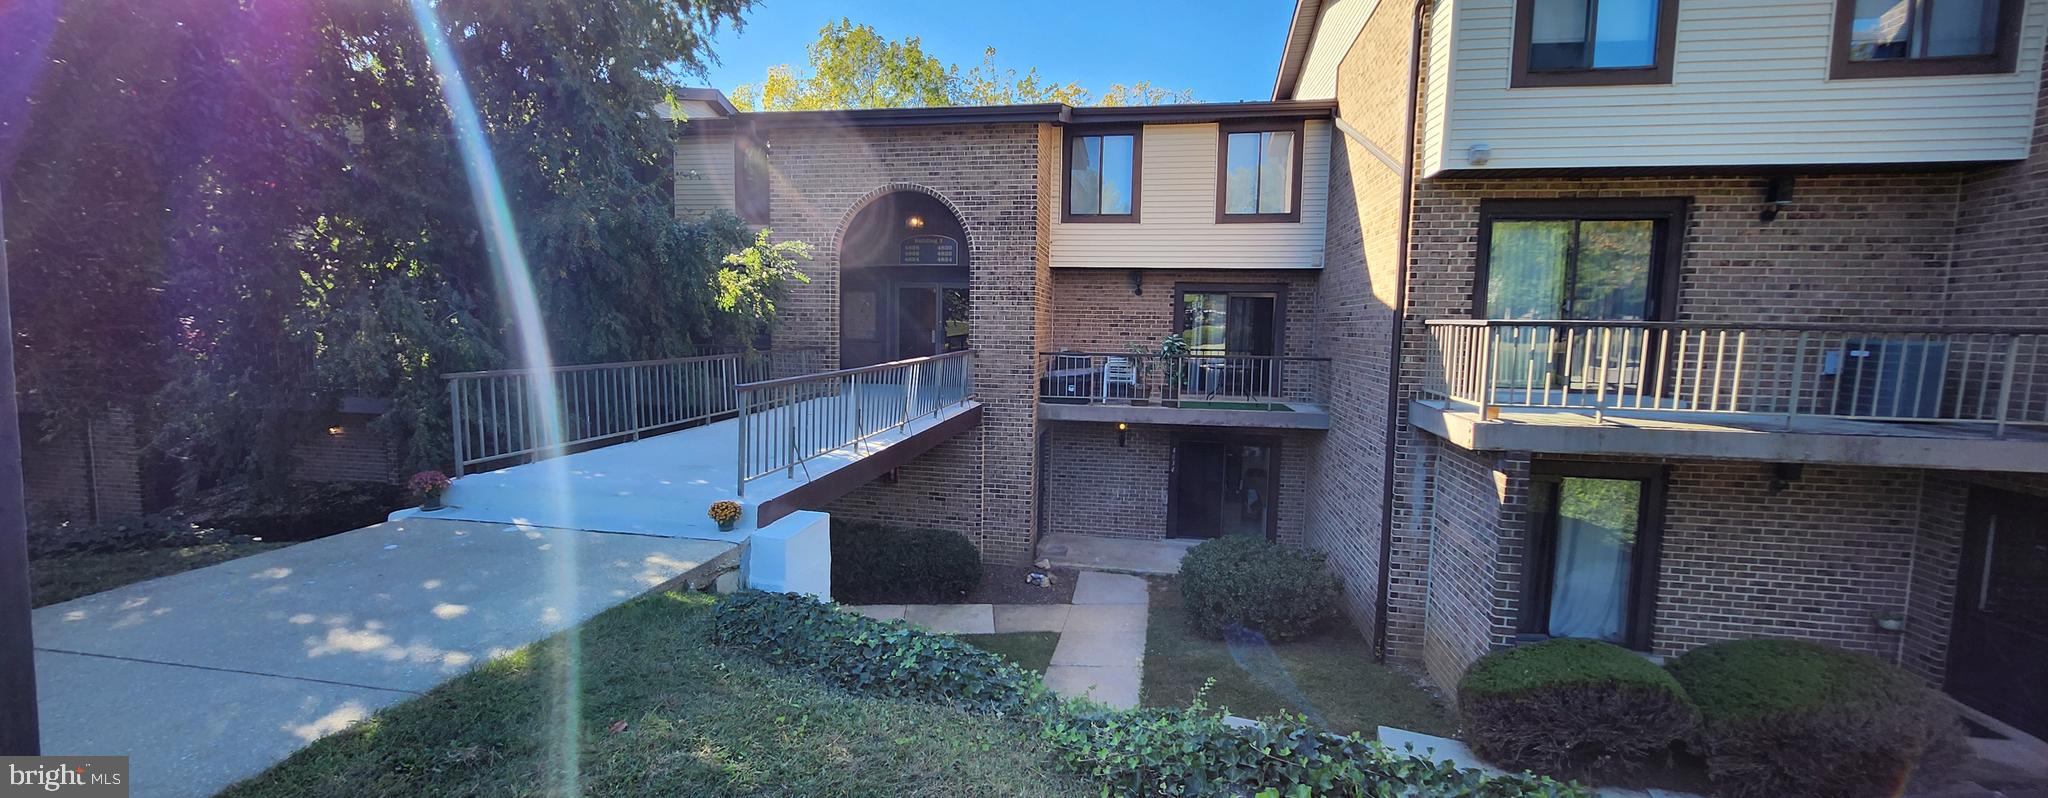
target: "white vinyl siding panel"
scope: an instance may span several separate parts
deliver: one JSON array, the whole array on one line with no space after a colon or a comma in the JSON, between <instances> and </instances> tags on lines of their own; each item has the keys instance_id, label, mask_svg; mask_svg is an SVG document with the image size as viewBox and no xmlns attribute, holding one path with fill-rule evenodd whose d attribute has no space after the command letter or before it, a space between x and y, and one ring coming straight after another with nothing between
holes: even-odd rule
<instances>
[{"instance_id":1,"label":"white vinyl siding panel","mask_svg":"<svg viewBox=\"0 0 2048 798\"><path fill-rule=\"evenodd\" d=\"M1335 0L1326 4L1322 9L1292 97L1299 100L1327 100L1336 98L1336 78L1341 61L1346 56L1381 0Z\"/></svg>"},{"instance_id":2,"label":"white vinyl siding panel","mask_svg":"<svg viewBox=\"0 0 2048 798\"><path fill-rule=\"evenodd\" d=\"M1426 141L1425 174L1451 169L1867 164L2012 160L2028 154L2048 13L2048 0L2026 0L2016 74L1829 80L1835 0L1680 0L1673 78L1671 85L1509 88L1515 0L1454 0L1455 25L1446 103L1426 109L1446 131L1441 141ZM1488 144L1492 160L1482 168L1466 163L1470 147Z\"/></svg>"},{"instance_id":3,"label":"white vinyl siding panel","mask_svg":"<svg viewBox=\"0 0 2048 798\"><path fill-rule=\"evenodd\" d=\"M1055 179L1049 190L1054 209L1051 236L1052 267L1211 269L1256 269L1321 268L1323 261L1331 125L1325 120L1310 120L1304 125L1300 222L1216 223L1219 126L1215 124L1150 125L1143 130L1138 223L1067 223L1060 221L1064 179ZM1057 174L1064 176L1064 160Z\"/></svg>"},{"instance_id":4,"label":"white vinyl siding panel","mask_svg":"<svg viewBox=\"0 0 2048 798\"><path fill-rule=\"evenodd\" d=\"M679 218L697 216L715 210L731 211L735 209L733 144L729 134L690 133L683 136L676 146L676 205Z\"/></svg>"},{"instance_id":5,"label":"white vinyl siding panel","mask_svg":"<svg viewBox=\"0 0 2048 798\"><path fill-rule=\"evenodd\" d=\"M1443 143L1446 134L1445 111L1449 106L1452 89L1450 77L1452 44L1456 39L1455 7L1449 2L1441 2L1432 7L1429 25L1431 35L1424 58L1427 72L1424 76L1421 162L1419 166L1426 175L1442 170Z\"/></svg>"}]
</instances>

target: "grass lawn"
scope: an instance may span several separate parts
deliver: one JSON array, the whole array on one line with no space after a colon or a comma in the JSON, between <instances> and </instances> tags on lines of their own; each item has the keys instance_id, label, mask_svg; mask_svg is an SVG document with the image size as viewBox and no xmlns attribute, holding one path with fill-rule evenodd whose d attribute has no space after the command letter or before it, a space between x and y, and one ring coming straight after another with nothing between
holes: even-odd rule
<instances>
[{"instance_id":1,"label":"grass lawn","mask_svg":"<svg viewBox=\"0 0 2048 798\"><path fill-rule=\"evenodd\" d=\"M57 603L145 580L191 570L290 545L283 542L247 542L243 543L213 543L187 547L96 553L71 554L41 558L30 562L32 600L35 607Z\"/></svg>"},{"instance_id":2,"label":"grass lawn","mask_svg":"<svg viewBox=\"0 0 2048 798\"><path fill-rule=\"evenodd\" d=\"M975 646L1004 656L1025 669L1043 674L1049 665L1060 636L1057 632L1018 632L1020 633L959 635L957 639Z\"/></svg>"},{"instance_id":3,"label":"grass lawn","mask_svg":"<svg viewBox=\"0 0 2048 798\"><path fill-rule=\"evenodd\" d=\"M224 791L223 796L555 796L1009 796L1082 795L1094 790L1054 769L1047 749L1018 721L979 717L936 705L856 697L707 643L710 598L674 593L644 597L598 615L580 628L580 710L574 717L575 784L563 755L563 666L569 659L564 635L535 643L304 750L264 774Z\"/></svg>"},{"instance_id":4,"label":"grass lawn","mask_svg":"<svg viewBox=\"0 0 2048 798\"><path fill-rule=\"evenodd\" d=\"M1180 593L1174 579L1152 580L1141 699L1145 706L1173 707L1186 705L1211 677L1216 681L1205 700L1211 706L1228 708L1233 714L1255 718L1284 712L1306 714L1338 732L1372 735L1381 724L1448 737L1457 727L1449 711L1403 673L1372 661L1369 645L1348 627L1336 628L1320 637L1233 652L1226 643L1195 635L1181 609Z\"/></svg>"}]
</instances>

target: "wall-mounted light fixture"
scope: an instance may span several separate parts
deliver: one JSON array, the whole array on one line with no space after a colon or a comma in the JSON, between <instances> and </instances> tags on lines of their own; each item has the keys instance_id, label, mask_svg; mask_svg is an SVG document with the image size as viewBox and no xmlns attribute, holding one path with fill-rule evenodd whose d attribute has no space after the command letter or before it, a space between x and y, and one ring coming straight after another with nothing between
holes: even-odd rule
<instances>
[{"instance_id":1,"label":"wall-mounted light fixture","mask_svg":"<svg viewBox=\"0 0 2048 798\"><path fill-rule=\"evenodd\" d=\"M1772 465L1772 473L1768 488L1771 494L1777 494L1788 488L1791 483L1798 481L1803 477L1803 464L1795 463L1777 463Z\"/></svg>"},{"instance_id":2,"label":"wall-mounted light fixture","mask_svg":"<svg viewBox=\"0 0 2048 798\"><path fill-rule=\"evenodd\" d=\"M925 227L925 221L920 215L912 214L905 219L906 227L913 230Z\"/></svg>"},{"instance_id":3,"label":"wall-mounted light fixture","mask_svg":"<svg viewBox=\"0 0 2048 798\"><path fill-rule=\"evenodd\" d=\"M326 431L329 436L340 436L344 434L345 430L343 426L338 425L328 426Z\"/></svg>"},{"instance_id":4,"label":"wall-mounted light fixture","mask_svg":"<svg viewBox=\"0 0 2048 798\"><path fill-rule=\"evenodd\" d=\"M1142 270L1136 269L1131 269L1128 275L1133 296L1142 295L1143 289L1143 280L1144 274Z\"/></svg>"},{"instance_id":5,"label":"wall-mounted light fixture","mask_svg":"<svg viewBox=\"0 0 2048 798\"><path fill-rule=\"evenodd\" d=\"M1127 438L1128 424L1120 421L1117 425L1118 435L1118 443L1120 447L1127 446Z\"/></svg>"},{"instance_id":6,"label":"wall-mounted light fixture","mask_svg":"<svg viewBox=\"0 0 2048 798\"><path fill-rule=\"evenodd\" d=\"M1792 204L1795 177L1791 175L1779 175L1769 178L1765 191L1765 203L1760 215L1760 222L1770 223L1777 217L1780 211Z\"/></svg>"}]
</instances>

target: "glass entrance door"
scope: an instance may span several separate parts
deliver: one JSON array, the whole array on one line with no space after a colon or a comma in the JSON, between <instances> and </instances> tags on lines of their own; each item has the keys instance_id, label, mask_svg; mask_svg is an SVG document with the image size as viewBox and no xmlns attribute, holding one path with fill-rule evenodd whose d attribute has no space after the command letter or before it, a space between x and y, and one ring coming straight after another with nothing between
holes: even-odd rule
<instances>
[{"instance_id":1,"label":"glass entrance door","mask_svg":"<svg viewBox=\"0 0 2048 798\"><path fill-rule=\"evenodd\" d=\"M1978 488L1970 497L1962 562L1957 584L1946 681L1948 692L1969 705L2035 736L2048 736L2048 499Z\"/></svg>"},{"instance_id":2,"label":"glass entrance door","mask_svg":"<svg viewBox=\"0 0 2048 798\"><path fill-rule=\"evenodd\" d=\"M1264 443L1199 441L1190 440L1175 445L1171 483L1170 535L1189 538L1214 538L1226 535L1244 535L1270 539L1273 520L1277 457L1275 447Z\"/></svg>"},{"instance_id":3,"label":"glass entrance door","mask_svg":"<svg viewBox=\"0 0 2048 798\"><path fill-rule=\"evenodd\" d=\"M954 285L912 285L898 285L895 292L896 310L895 359L914 358L967 349L969 341L969 292L966 287Z\"/></svg>"}]
</instances>

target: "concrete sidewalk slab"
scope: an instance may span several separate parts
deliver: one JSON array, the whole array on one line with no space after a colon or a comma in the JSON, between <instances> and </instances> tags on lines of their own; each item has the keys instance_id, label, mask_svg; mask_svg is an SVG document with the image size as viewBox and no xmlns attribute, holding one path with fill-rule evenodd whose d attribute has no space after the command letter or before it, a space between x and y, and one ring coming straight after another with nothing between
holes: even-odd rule
<instances>
[{"instance_id":1,"label":"concrete sidewalk slab","mask_svg":"<svg viewBox=\"0 0 2048 798\"><path fill-rule=\"evenodd\" d=\"M732 547L716 542L417 519L381 524L34 610L45 753L134 756L134 796L204 796L359 718L691 572Z\"/></svg>"},{"instance_id":2,"label":"concrete sidewalk slab","mask_svg":"<svg viewBox=\"0 0 2048 798\"><path fill-rule=\"evenodd\" d=\"M843 605L844 609L848 610L875 620L905 620L907 605Z\"/></svg>"},{"instance_id":3,"label":"concrete sidewalk slab","mask_svg":"<svg viewBox=\"0 0 2048 798\"><path fill-rule=\"evenodd\" d=\"M1188 550L1203 541L1192 539L1138 540L1065 533L1048 533L1042 537L1036 548L1037 556L1047 559L1056 567L1070 567L1084 570L1107 571L1147 575L1170 575L1178 572L1181 560Z\"/></svg>"},{"instance_id":4,"label":"concrete sidewalk slab","mask_svg":"<svg viewBox=\"0 0 2048 798\"><path fill-rule=\"evenodd\" d=\"M1117 667L1136 666L1142 664L1145 643L1143 635L1124 632L1080 632L1070 630L1063 632L1050 661L1051 665L1073 665L1097 667Z\"/></svg>"},{"instance_id":5,"label":"concrete sidewalk slab","mask_svg":"<svg viewBox=\"0 0 2048 798\"><path fill-rule=\"evenodd\" d=\"M1054 665L1048 668L1044 678L1045 685L1056 694L1070 698L1083 697L1117 708L1133 708L1138 705L1141 680L1141 668L1137 666L1097 666Z\"/></svg>"},{"instance_id":6,"label":"concrete sidewalk slab","mask_svg":"<svg viewBox=\"0 0 2048 798\"><path fill-rule=\"evenodd\" d=\"M911 605L906 608L903 618L910 623L930 631L945 634L989 634L995 631L992 606L988 604L963 604L959 605Z\"/></svg>"},{"instance_id":7,"label":"concrete sidewalk slab","mask_svg":"<svg viewBox=\"0 0 2048 798\"><path fill-rule=\"evenodd\" d=\"M1131 633L1142 639L1148 624L1148 606L1144 604L1083 605L1075 610L1068 619L1064 631L1073 632L1108 632Z\"/></svg>"},{"instance_id":8,"label":"concrete sidewalk slab","mask_svg":"<svg viewBox=\"0 0 2048 798\"><path fill-rule=\"evenodd\" d=\"M995 633L1034 632L1060 632L1066 629L1070 623L1072 605L1059 604L1055 605L994 605L993 610Z\"/></svg>"},{"instance_id":9,"label":"concrete sidewalk slab","mask_svg":"<svg viewBox=\"0 0 2048 798\"><path fill-rule=\"evenodd\" d=\"M1099 605L1110 604L1143 605L1148 603L1148 584L1143 578L1122 574L1084 571L1079 574L1073 599L1074 605Z\"/></svg>"}]
</instances>

